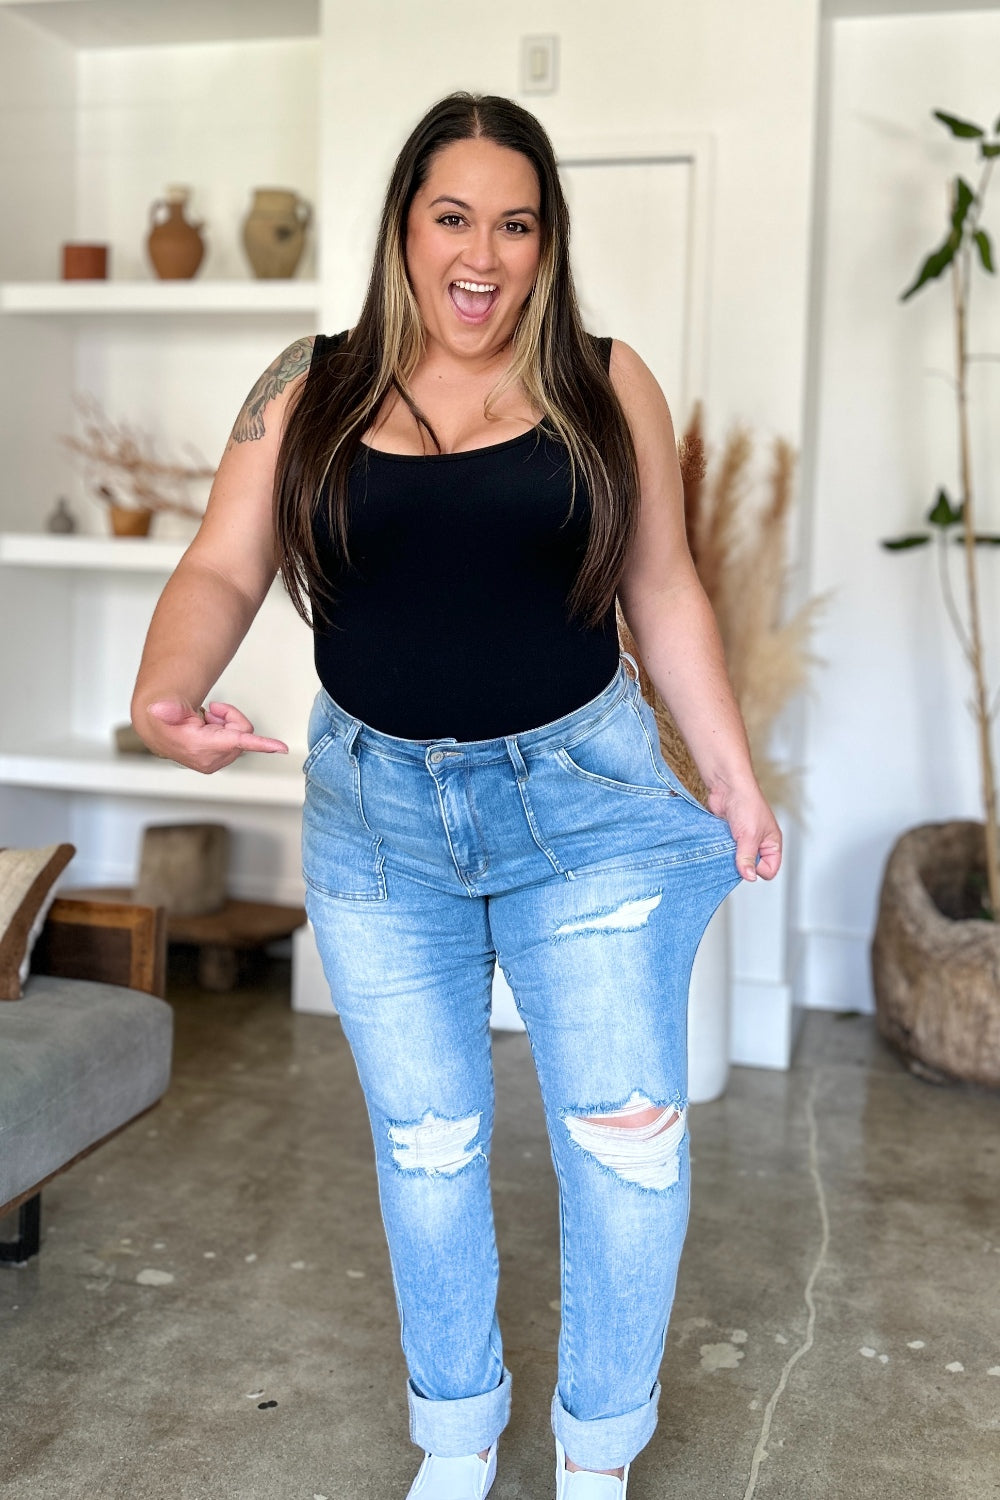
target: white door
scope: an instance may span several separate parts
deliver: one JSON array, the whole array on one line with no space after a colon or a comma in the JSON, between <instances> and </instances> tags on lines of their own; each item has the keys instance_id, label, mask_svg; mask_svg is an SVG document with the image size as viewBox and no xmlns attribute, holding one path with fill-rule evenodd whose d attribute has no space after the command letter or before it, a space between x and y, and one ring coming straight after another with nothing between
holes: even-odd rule
<instances>
[{"instance_id":1,"label":"white door","mask_svg":"<svg viewBox=\"0 0 1000 1500\"><path fill-rule=\"evenodd\" d=\"M678 423L686 419L690 403L702 393L693 387L697 311L692 251L696 241L694 220L696 160L692 155L568 158L561 162L560 170L571 213L571 257L584 323L589 332L618 338L634 347L658 378Z\"/></svg>"}]
</instances>

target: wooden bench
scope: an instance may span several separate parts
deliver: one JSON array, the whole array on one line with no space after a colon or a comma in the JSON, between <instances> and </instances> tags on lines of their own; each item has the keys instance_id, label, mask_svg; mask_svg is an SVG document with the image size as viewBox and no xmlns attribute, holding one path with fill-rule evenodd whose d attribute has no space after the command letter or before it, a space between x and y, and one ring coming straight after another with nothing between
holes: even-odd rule
<instances>
[{"instance_id":1,"label":"wooden bench","mask_svg":"<svg viewBox=\"0 0 1000 1500\"><path fill-rule=\"evenodd\" d=\"M238 983L241 955L290 936L308 920L302 906L228 898L219 910L197 915L168 913L166 919L167 941L197 947L197 980L200 988L214 992L230 991ZM76 887L69 894L98 902L127 902L133 898L131 887Z\"/></svg>"}]
</instances>

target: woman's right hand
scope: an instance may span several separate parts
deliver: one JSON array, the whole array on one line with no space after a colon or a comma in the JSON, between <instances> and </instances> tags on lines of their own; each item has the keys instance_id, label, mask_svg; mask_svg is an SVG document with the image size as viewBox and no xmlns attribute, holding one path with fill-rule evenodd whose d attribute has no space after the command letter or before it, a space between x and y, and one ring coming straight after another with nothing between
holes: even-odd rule
<instances>
[{"instance_id":1,"label":"woman's right hand","mask_svg":"<svg viewBox=\"0 0 1000 1500\"><path fill-rule=\"evenodd\" d=\"M257 735L250 720L233 705L213 700L203 709L179 698L167 698L150 703L135 726L144 741L154 753L204 774L210 774L230 764L245 752L288 753L288 746L280 740Z\"/></svg>"}]
</instances>

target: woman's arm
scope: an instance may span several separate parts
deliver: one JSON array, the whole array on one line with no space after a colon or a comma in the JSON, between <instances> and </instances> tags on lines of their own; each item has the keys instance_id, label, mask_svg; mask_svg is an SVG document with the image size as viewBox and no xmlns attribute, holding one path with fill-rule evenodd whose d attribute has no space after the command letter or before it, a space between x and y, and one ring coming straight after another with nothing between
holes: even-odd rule
<instances>
[{"instance_id":1,"label":"woman's arm","mask_svg":"<svg viewBox=\"0 0 1000 1500\"><path fill-rule=\"evenodd\" d=\"M658 384L637 353L617 340L612 346L611 379L626 414L636 447L641 497L639 523L618 592L620 606L650 676L692 754L708 790L710 810L728 821L737 845L737 865L744 879L773 878L781 863L781 833L754 777L745 728L731 687L715 617L694 568L686 538L682 484L670 412Z\"/></svg>"},{"instance_id":2,"label":"woman's arm","mask_svg":"<svg viewBox=\"0 0 1000 1500\"><path fill-rule=\"evenodd\" d=\"M314 340L305 338L288 347L258 380L239 413L215 478L201 527L163 590L149 628L132 701L132 721L138 733L153 751L206 774L232 762L244 751L288 753L284 742L256 735L248 719L234 706L216 702L202 710L202 699L235 654L277 573L272 518L275 465L288 401L308 370Z\"/></svg>"}]
</instances>

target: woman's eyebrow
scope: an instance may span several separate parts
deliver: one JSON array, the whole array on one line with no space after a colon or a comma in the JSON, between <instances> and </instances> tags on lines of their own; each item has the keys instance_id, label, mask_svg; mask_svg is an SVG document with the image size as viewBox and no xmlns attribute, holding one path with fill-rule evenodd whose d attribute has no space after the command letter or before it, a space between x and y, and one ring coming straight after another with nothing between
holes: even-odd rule
<instances>
[{"instance_id":1,"label":"woman's eyebrow","mask_svg":"<svg viewBox=\"0 0 1000 1500\"><path fill-rule=\"evenodd\" d=\"M460 199L446 195L441 195L430 202L429 208L444 203L450 203L467 212L472 212L471 206ZM530 206L506 209L499 217L510 217L514 215L530 215L536 219L540 218L538 210Z\"/></svg>"}]
</instances>

